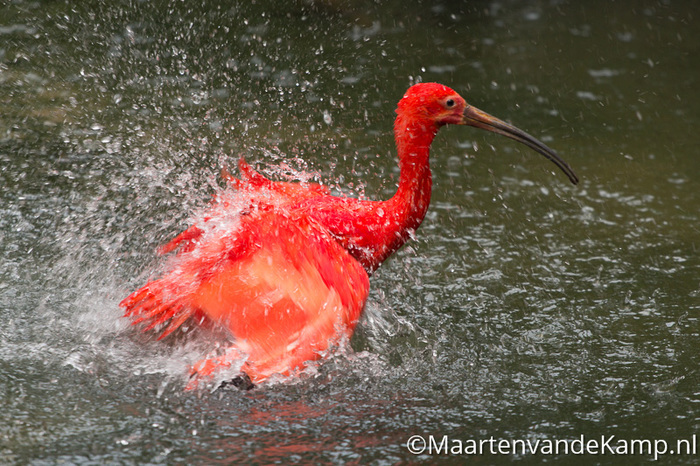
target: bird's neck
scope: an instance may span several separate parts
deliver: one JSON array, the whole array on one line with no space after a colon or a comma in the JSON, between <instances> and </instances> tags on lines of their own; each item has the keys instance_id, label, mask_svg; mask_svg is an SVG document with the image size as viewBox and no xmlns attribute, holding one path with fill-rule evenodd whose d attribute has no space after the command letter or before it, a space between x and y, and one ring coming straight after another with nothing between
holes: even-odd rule
<instances>
[{"instance_id":1,"label":"bird's neck","mask_svg":"<svg viewBox=\"0 0 700 466\"><path fill-rule=\"evenodd\" d=\"M429 149L438 129L434 124L422 124L418 118L413 120L398 115L395 125L395 136L399 159L400 175L398 189L393 197L385 201L374 201L337 197L325 197L315 198L308 202L308 214L320 221L353 256L371 273L385 260L408 240L424 219L430 202L432 183L429 161Z\"/></svg>"},{"instance_id":2,"label":"bird's neck","mask_svg":"<svg viewBox=\"0 0 700 466\"><path fill-rule=\"evenodd\" d=\"M399 161L400 174L397 192L389 201L393 212L398 221L399 230L415 230L422 222L426 214L430 202L432 185L432 177L429 165L430 146L438 130L434 124L427 124L418 120L413 120L399 116L396 120L394 131Z\"/></svg>"},{"instance_id":3,"label":"bird's neck","mask_svg":"<svg viewBox=\"0 0 700 466\"><path fill-rule=\"evenodd\" d=\"M435 125L429 125L398 116L395 125L395 136L399 160L400 173L398 189L395 195L388 200L372 203L373 216L376 222L371 231L371 235L358 241L363 252L358 258L370 273L409 239L422 222L426 214L431 198L432 179L429 164L429 156L430 146L438 130Z\"/></svg>"}]
</instances>

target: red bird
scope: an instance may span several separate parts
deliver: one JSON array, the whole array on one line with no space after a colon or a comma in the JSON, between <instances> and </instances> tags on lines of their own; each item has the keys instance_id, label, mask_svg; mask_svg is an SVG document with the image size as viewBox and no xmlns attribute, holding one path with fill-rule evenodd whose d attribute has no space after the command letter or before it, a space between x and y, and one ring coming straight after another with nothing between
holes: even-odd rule
<instances>
[{"instance_id":1,"label":"red bird","mask_svg":"<svg viewBox=\"0 0 700 466\"><path fill-rule=\"evenodd\" d=\"M301 370L309 362L320 358L329 348L352 335L369 293L369 275L394 252L404 244L424 219L430 202L432 181L429 160L430 146L439 129L446 124L467 125L504 135L528 146L553 161L575 185L579 181L572 169L549 147L526 133L471 106L451 88L435 83L422 83L410 87L399 103L394 128L400 171L398 190L388 201L374 201L332 196L324 186L304 183L272 182L240 160L241 179L228 178L234 189L216 198L209 214L198 224L187 229L159 250L162 254L181 248L163 277L148 283L119 303L135 323L146 323L144 331L164 327L159 338L167 336L189 319L199 323L208 322L225 329L230 335L230 347L222 353L213 354L194 365L189 389L222 367L240 367L241 373L257 384L275 373L287 376Z\"/></svg>"}]
</instances>

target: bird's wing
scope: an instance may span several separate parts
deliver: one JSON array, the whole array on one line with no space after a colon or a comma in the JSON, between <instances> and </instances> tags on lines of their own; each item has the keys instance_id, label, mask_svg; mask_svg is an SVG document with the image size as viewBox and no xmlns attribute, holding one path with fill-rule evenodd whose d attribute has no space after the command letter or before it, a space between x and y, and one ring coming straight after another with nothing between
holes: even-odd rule
<instances>
[{"instance_id":1,"label":"bird's wing","mask_svg":"<svg viewBox=\"0 0 700 466\"><path fill-rule=\"evenodd\" d=\"M298 201L302 198L314 197L320 195L331 195L330 190L327 186L315 183L303 182L292 182L272 181L262 175L256 171L241 157L239 163L240 180L236 179L229 175L224 174L224 177L234 186L241 188L262 188L270 190L287 197L291 200Z\"/></svg>"},{"instance_id":2,"label":"bird's wing","mask_svg":"<svg viewBox=\"0 0 700 466\"><path fill-rule=\"evenodd\" d=\"M295 217L294 212L284 208L273 208L241 216L237 227L227 231L222 228L204 234L192 249L176 257L173 269L163 277L148 284L125 299L121 304L137 322L146 322L146 330L164 326L161 338L173 331L191 316L200 315L228 330L233 338L234 354L244 353L248 357L243 370L256 382L274 373L287 373L318 357L340 338L351 335L369 293L369 277L359 263L333 239L325 229L306 216ZM195 366L195 375L206 376L218 367L232 364L227 358L213 357Z\"/></svg>"},{"instance_id":3,"label":"bird's wing","mask_svg":"<svg viewBox=\"0 0 700 466\"><path fill-rule=\"evenodd\" d=\"M243 369L255 382L275 373L287 374L307 361L318 359L320 354L342 338L350 336L359 318L369 291L369 278L361 265L322 228L307 218L291 218L269 212L259 223L258 250L240 260L230 262L203 282L196 295L194 305L205 312L207 316L229 330L236 340L235 347L249 357ZM206 362L196 369L199 376L207 375ZM226 361L213 358L214 362L226 365Z\"/></svg>"},{"instance_id":4,"label":"bird's wing","mask_svg":"<svg viewBox=\"0 0 700 466\"><path fill-rule=\"evenodd\" d=\"M329 195L331 190L326 186L314 183L302 183L275 181L270 180L256 171L241 157L239 161L239 168L240 178L233 177L224 167L221 174L230 187L242 193L246 200L245 206L240 213L247 213L250 209L265 210L273 207L280 207L286 204L294 204L304 200ZM210 214L201 219L199 224L194 224L158 249L158 253L163 255L180 248L182 252L191 250L196 242L204 232L205 224L220 216L222 211L230 211L230 202L228 194L224 193L214 197Z\"/></svg>"}]
</instances>

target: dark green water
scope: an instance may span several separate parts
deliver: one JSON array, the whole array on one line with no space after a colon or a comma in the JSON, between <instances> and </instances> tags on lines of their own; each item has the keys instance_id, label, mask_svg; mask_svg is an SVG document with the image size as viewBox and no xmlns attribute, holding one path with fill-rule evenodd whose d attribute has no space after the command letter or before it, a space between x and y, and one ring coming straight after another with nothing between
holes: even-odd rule
<instances>
[{"instance_id":1,"label":"dark green water","mask_svg":"<svg viewBox=\"0 0 700 466\"><path fill-rule=\"evenodd\" d=\"M240 2L121 2L15 1L0 7L0 464L123 464L342 463L463 462L465 455L411 453L406 444L411 435L450 437L450 446L488 439L534 441L614 439L609 445L646 439L659 450L700 433L700 51L700 9L694 1L588 2L543 1L406 2ZM202 356L201 334L169 345L138 333L120 318L119 300L160 269L154 249L182 229L217 189L219 169L243 155L265 172L285 162L345 191L381 199L392 195L398 177L391 133L395 104L408 86L417 80L444 82L475 105L534 134L560 152L583 180L575 187L541 156L495 135L459 127L443 129L433 147L434 194L431 209L416 238L375 273L365 317L350 346L303 379L246 392L183 393L188 364ZM478 463L541 462L628 464L653 460L654 452L624 456L599 447L598 454L491 454L487 443ZM695 464L699 454L662 455L663 464Z\"/></svg>"}]
</instances>

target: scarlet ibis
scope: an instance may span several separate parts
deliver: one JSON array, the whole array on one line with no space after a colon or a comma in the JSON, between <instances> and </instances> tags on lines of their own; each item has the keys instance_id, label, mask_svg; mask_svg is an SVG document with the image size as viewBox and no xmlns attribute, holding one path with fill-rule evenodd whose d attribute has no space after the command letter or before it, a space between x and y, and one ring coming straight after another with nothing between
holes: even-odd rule
<instances>
[{"instance_id":1,"label":"scarlet ibis","mask_svg":"<svg viewBox=\"0 0 700 466\"><path fill-rule=\"evenodd\" d=\"M320 358L343 339L351 336L360 316L369 293L369 276L395 251L402 246L423 221L430 201L432 180L429 164L430 146L439 129L446 124L468 125L500 134L524 144L554 162L575 185L578 181L576 174L552 149L523 131L470 105L451 88L437 83L422 83L411 86L398 104L394 130L400 169L397 193L387 201L372 201L332 195L323 185L272 181L262 176L241 160L239 178L227 177L232 187L216 197L208 215L160 249L161 254L181 248L163 275L134 292L120 303L134 323L145 323L144 331L160 329L162 339L191 319L196 324L208 323L225 330L230 336L226 349L209 355L192 367L189 388L223 368L236 367L255 384L275 374L287 376L302 371L309 362Z\"/></svg>"}]
</instances>

